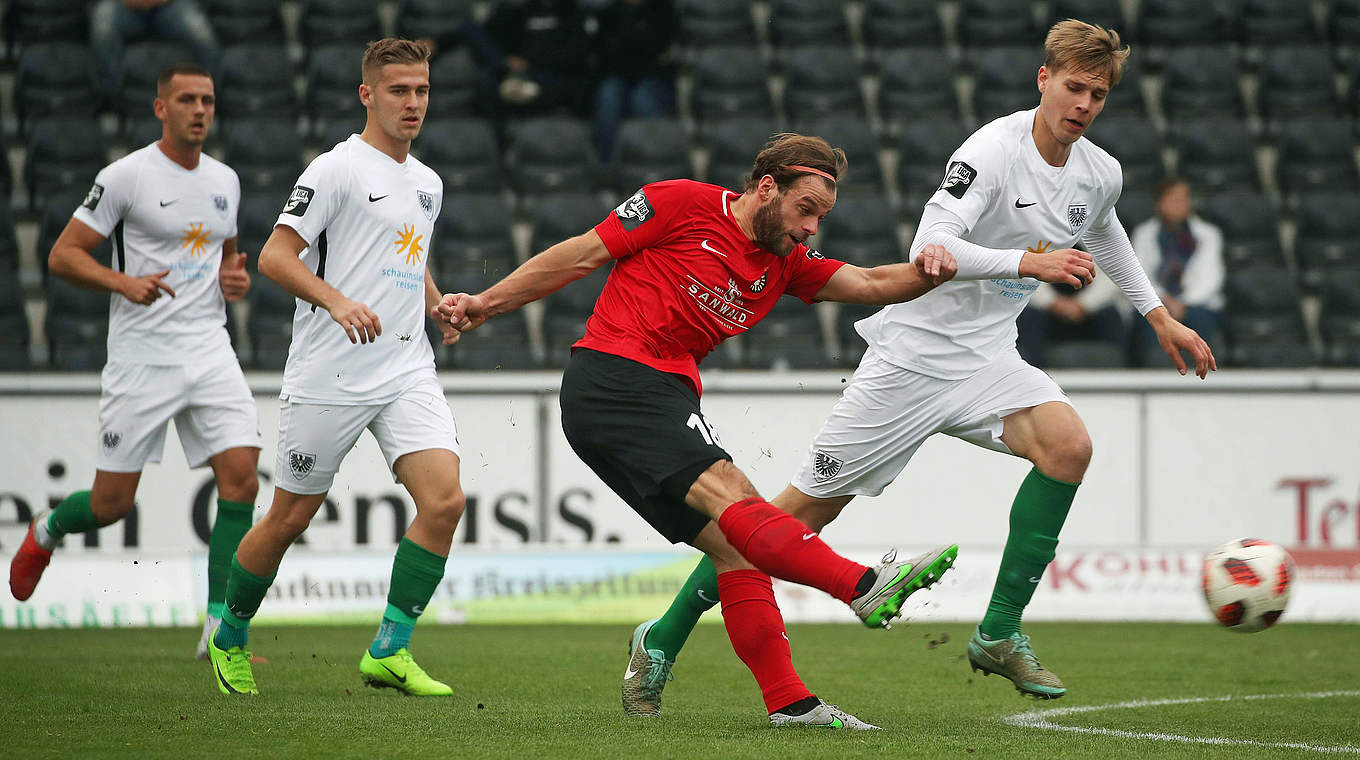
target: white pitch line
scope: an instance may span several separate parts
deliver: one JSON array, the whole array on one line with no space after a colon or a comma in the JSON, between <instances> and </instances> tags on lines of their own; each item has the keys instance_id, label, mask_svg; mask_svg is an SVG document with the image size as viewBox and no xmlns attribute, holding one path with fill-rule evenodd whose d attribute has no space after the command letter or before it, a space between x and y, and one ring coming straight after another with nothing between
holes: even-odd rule
<instances>
[{"instance_id":1,"label":"white pitch line","mask_svg":"<svg viewBox=\"0 0 1360 760\"><path fill-rule=\"evenodd\" d=\"M1319 699L1360 696L1360 690L1343 690L1305 693L1141 700L1111 704L1054 708L1017 714L1003 718L1003 722L1013 726L1136 739L1147 739L1209 745L1229 745L1295 749L1323 753L1360 755L1360 745L1316 745L1300 742L1271 742L1221 737L1196 737L1157 732L1141 732L1083 726L1072 726L1053 723L1049 718L1100 711L1201 703L1280 699Z\"/></svg>"}]
</instances>

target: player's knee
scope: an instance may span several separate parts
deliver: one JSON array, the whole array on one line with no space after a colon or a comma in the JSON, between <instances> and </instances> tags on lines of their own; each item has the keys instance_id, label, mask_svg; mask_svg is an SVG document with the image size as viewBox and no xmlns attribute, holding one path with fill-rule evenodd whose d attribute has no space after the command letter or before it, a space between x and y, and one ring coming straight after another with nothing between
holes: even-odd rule
<instances>
[{"instance_id":1,"label":"player's knee","mask_svg":"<svg viewBox=\"0 0 1360 760\"><path fill-rule=\"evenodd\" d=\"M1053 476L1063 480L1078 482L1084 474L1092 458L1093 445L1089 436L1083 430L1081 433L1065 436L1049 448L1049 458Z\"/></svg>"},{"instance_id":2,"label":"player's knee","mask_svg":"<svg viewBox=\"0 0 1360 760\"><path fill-rule=\"evenodd\" d=\"M276 535L289 542L296 540L310 526L311 516L298 511L281 511L272 510L266 516L265 521L269 523Z\"/></svg>"},{"instance_id":3,"label":"player's knee","mask_svg":"<svg viewBox=\"0 0 1360 760\"><path fill-rule=\"evenodd\" d=\"M126 518L131 512L135 504L135 493L119 493L104 495L91 494L91 510L101 527L110 525Z\"/></svg>"},{"instance_id":4,"label":"player's knee","mask_svg":"<svg viewBox=\"0 0 1360 760\"><path fill-rule=\"evenodd\" d=\"M445 529L450 533L455 530L466 508L466 498L460 487L456 489L430 504L428 509L430 517L437 522L441 529Z\"/></svg>"},{"instance_id":5,"label":"player's knee","mask_svg":"<svg viewBox=\"0 0 1360 760\"><path fill-rule=\"evenodd\" d=\"M225 474L218 482L218 493L221 498L230 501L253 504L256 500L259 488L259 481L256 473L253 469L245 472Z\"/></svg>"}]
</instances>

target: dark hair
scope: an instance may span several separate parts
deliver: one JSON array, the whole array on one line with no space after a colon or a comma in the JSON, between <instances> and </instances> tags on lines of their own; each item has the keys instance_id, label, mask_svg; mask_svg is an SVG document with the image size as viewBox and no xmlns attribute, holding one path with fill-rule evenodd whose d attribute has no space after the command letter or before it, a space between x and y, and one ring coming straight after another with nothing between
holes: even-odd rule
<instances>
[{"instance_id":1,"label":"dark hair","mask_svg":"<svg viewBox=\"0 0 1360 760\"><path fill-rule=\"evenodd\" d=\"M1158 182L1155 189L1155 199L1159 200L1171 190L1180 186L1184 186L1189 190L1189 185L1188 181L1180 177L1174 175L1165 177Z\"/></svg>"},{"instance_id":2,"label":"dark hair","mask_svg":"<svg viewBox=\"0 0 1360 760\"><path fill-rule=\"evenodd\" d=\"M161 72L157 80L157 90L158 96L162 95L167 91L174 76L179 75L211 77L210 72L205 68L195 63L183 62L169 66Z\"/></svg>"},{"instance_id":3,"label":"dark hair","mask_svg":"<svg viewBox=\"0 0 1360 760\"><path fill-rule=\"evenodd\" d=\"M756 157L750 175L746 178L744 190L749 191L755 188L763 176L771 175L782 193L803 176L824 174L831 178L827 180L833 189L844 176L848 167L848 161L843 150L830 146L823 138L788 132L773 135Z\"/></svg>"},{"instance_id":4,"label":"dark hair","mask_svg":"<svg viewBox=\"0 0 1360 760\"><path fill-rule=\"evenodd\" d=\"M364 53L361 66L361 73L364 82L371 85L376 81L383 67L392 64L411 64L428 63L431 55L430 50L426 45L408 39L387 37L369 43Z\"/></svg>"}]
</instances>

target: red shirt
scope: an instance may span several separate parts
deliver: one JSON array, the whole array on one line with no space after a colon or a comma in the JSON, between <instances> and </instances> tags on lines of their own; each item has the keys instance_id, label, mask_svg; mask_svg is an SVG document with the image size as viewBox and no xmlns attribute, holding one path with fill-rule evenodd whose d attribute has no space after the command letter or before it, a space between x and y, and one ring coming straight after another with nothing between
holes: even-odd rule
<instances>
[{"instance_id":1,"label":"red shirt","mask_svg":"<svg viewBox=\"0 0 1360 760\"><path fill-rule=\"evenodd\" d=\"M785 292L808 303L844 262L829 259L799 243L783 258L751 242L733 217L730 203L740 195L718 186L687 180L669 180L646 185L594 227L616 262L588 321L585 336L572 346L588 348L634 360L661 371L683 375L697 392L702 392L697 365L719 342L745 331L766 316Z\"/></svg>"}]
</instances>

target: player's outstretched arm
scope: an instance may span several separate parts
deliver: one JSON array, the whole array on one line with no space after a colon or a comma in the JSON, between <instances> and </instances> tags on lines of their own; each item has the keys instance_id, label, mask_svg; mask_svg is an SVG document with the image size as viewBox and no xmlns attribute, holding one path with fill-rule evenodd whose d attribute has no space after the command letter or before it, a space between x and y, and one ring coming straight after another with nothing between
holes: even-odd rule
<instances>
[{"instance_id":1,"label":"player's outstretched arm","mask_svg":"<svg viewBox=\"0 0 1360 760\"><path fill-rule=\"evenodd\" d=\"M169 269L142 276L134 276L119 272L97 262L89 252L104 241L105 237L78 219L71 219L58 237L49 255L48 268L51 273L87 289L102 290L118 293L134 303L150 305L164 293L174 297L174 290L161 280L169 274Z\"/></svg>"},{"instance_id":2,"label":"player's outstretched arm","mask_svg":"<svg viewBox=\"0 0 1360 760\"><path fill-rule=\"evenodd\" d=\"M1208 372L1217 370L1216 360L1208 344L1194 330L1175 320L1164 306L1158 306L1147 313L1145 317L1154 330L1161 347L1170 357L1181 375L1187 374L1187 366L1180 352L1188 351L1195 360L1195 374L1201 379L1205 379Z\"/></svg>"},{"instance_id":3,"label":"player's outstretched arm","mask_svg":"<svg viewBox=\"0 0 1360 760\"><path fill-rule=\"evenodd\" d=\"M911 300L948 281L957 273L957 263L947 249L937 245L927 245L912 262L880 266L867 269L848 264L838 269L814 297L818 300L870 305L883 305Z\"/></svg>"},{"instance_id":4,"label":"player's outstretched arm","mask_svg":"<svg viewBox=\"0 0 1360 760\"><path fill-rule=\"evenodd\" d=\"M286 225L276 225L261 251L258 264L260 273L272 280L296 297L327 310L330 315L344 330L352 343L372 343L381 333L381 326L377 315L365 305L351 300L313 273L298 257L309 245L294 229Z\"/></svg>"},{"instance_id":5,"label":"player's outstretched arm","mask_svg":"<svg viewBox=\"0 0 1360 760\"><path fill-rule=\"evenodd\" d=\"M598 234L593 230L558 243L531 258L499 282L477 295L462 293L445 295L432 312L462 331L474 329L489 318L519 308L528 303L538 300L576 280L584 277L610 261L612 257Z\"/></svg>"},{"instance_id":6,"label":"player's outstretched arm","mask_svg":"<svg viewBox=\"0 0 1360 760\"><path fill-rule=\"evenodd\" d=\"M223 242L222 262L219 274L219 285L226 301L231 302L239 301L248 293L250 285L250 276L245 267L247 257L246 253L237 251L237 238L233 237Z\"/></svg>"}]
</instances>

